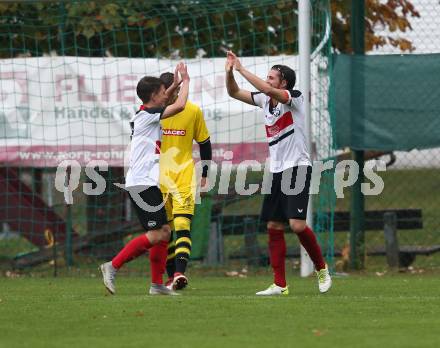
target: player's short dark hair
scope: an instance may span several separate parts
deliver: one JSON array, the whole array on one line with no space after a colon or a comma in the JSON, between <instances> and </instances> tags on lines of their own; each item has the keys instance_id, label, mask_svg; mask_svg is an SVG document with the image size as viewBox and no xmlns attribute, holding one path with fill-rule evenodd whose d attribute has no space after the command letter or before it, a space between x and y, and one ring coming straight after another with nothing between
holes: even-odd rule
<instances>
[{"instance_id":1,"label":"player's short dark hair","mask_svg":"<svg viewBox=\"0 0 440 348\"><path fill-rule=\"evenodd\" d=\"M174 78L174 74L170 72L164 72L166 73L162 73L159 78L161 79L164 84L166 89L167 89L172 85Z\"/></svg>"},{"instance_id":2,"label":"player's short dark hair","mask_svg":"<svg viewBox=\"0 0 440 348\"><path fill-rule=\"evenodd\" d=\"M164 82L160 79L156 77L149 76L145 76L138 82L136 90L137 92L138 97L141 99L143 103L145 103L149 102L153 93L157 93L160 89L163 84L164 86Z\"/></svg>"},{"instance_id":3,"label":"player's short dark hair","mask_svg":"<svg viewBox=\"0 0 440 348\"><path fill-rule=\"evenodd\" d=\"M280 74L282 79L286 80L287 84L285 89L292 89L294 86L296 82L296 75L294 70L289 67L285 65L276 65L272 66L271 70L277 70Z\"/></svg>"}]
</instances>

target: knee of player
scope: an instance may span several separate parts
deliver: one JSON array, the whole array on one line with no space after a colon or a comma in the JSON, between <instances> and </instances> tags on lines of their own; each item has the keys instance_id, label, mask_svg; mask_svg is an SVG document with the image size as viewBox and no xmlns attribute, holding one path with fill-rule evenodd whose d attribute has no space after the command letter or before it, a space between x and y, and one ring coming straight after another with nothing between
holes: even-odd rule
<instances>
[{"instance_id":1,"label":"knee of player","mask_svg":"<svg viewBox=\"0 0 440 348\"><path fill-rule=\"evenodd\" d=\"M162 226L160 238L161 241L166 241L168 242L170 238L171 234L171 229L169 225L166 225Z\"/></svg>"},{"instance_id":2,"label":"knee of player","mask_svg":"<svg viewBox=\"0 0 440 348\"><path fill-rule=\"evenodd\" d=\"M191 221L189 218L180 216L178 216L174 218L174 223L175 231L182 231L187 230L185 231L190 231Z\"/></svg>"},{"instance_id":3,"label":"knee of player","mask_svg":"<svg viewBox=\"0 0 440 348\"><path fill-rule=\"evenodd\" d=\"M154 245L158 244L161 240L161 230L151 230L147 232L146 235L151 244Z\"/></svg>"},{"instance_id":4,"label":"knee of player","mask_svg":"<svg viewBox=\"0 0 440 348\"><path fill-rule=\"evenodd\" d=\"M280 222L270 221L267 224L267 229L284 230L284 223Z\"/></svg>"},{"instance_id":5,"label":"knee of player","mask_svg":"<svg viewBox=\"0 0 440 348\"><path fill-rule=\"evenodd\" d=\"M297 234L303 232L306 226L306 221L304 220L291 219L289 222L290 227L293 232Z\"/></svg>"}]
</instances>

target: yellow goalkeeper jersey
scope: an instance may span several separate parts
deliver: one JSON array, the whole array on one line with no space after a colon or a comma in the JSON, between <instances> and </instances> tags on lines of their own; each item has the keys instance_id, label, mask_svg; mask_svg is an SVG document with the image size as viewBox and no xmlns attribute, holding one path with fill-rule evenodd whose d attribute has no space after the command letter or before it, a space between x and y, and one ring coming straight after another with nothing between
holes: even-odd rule
<instances>
[{"instance_id":1,"label":"yellow goalkeeper jersey","mask_svg":"<svg viewBox=\"0 0 440 348\"><path fill-rule=\"evenodd\" d=\"M194 163L192 155L193 140L201 144L208 139L209 135L201 108L199 106L188 101L185 106L184 110L172 117L161 120L162 132L160 166L160 180L162 192L171 192L177 190L185 190L193 186Z\"/></svg>"}]
</instances>

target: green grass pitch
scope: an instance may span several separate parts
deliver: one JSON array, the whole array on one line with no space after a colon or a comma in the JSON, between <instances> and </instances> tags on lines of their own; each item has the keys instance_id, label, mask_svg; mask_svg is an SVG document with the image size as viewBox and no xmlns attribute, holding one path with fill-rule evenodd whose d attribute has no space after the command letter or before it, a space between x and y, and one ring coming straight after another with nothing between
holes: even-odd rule
<instances>
[{"instance_id":1,"label":"green grass pitch","mask_svg":"<svg viewBox=\"0 0 440 348\"><path fill-rule=\"evenodd\" d=\"M252 293L267 286L271 279L266 276L251 276L247 278L203 277L192 277L190 287L179 297L155 297L146 295L147 279L138 277L119 277L117 281L118 293L114 296L106 295L99 278L74 277L70 278L36 278L0 279L0 347L186 347L190 348L207 347L263 347L268 348L283 347L438 347L440 343L440 278L436 274L428 275L397 274L380 277L373 275L355 275L334 279L334 288L327 294L319 295L314 278L301 279L297 277L290 277L290 296L258 298Z\"/></svg>"}]
</instances>

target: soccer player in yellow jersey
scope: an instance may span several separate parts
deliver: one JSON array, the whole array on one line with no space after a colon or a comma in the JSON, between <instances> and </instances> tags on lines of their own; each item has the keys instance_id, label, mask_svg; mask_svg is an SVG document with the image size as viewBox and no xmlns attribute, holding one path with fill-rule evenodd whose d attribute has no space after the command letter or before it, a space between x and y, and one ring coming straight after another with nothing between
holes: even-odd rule
<instances>
[{"instance_id":1,"label":"soccer player in yellow jersey","mask_svg":"<svg viewBox=\"0 0 440 348\"><path fill-rule=\"evenodd\" d=\"M199 143L201 160L206 161L213 159L209 133L206 126L202 111L199 106L187 101L184 110L175 117L161 121L162 131L160 166L161 190L166 200L165 207L168 219L175 232L176 237L174 241L172 233L168 247L168 253L166 265L166 270L169 278L167 283L168 287L178 290L185 288L188 283L185 273L192 246L190 231L191 227L191 220L194 214L196 185L194 171L194 163L192 155L193 141ZM150 262L152 274L163 276L164 266L158 262L157 251L164 246L158 246L150 251ZM160 77L167 89L173 82L174 73L163 73ZM208 173L208 166L204 166L202 172L201 186L205 187ZM172 103L179 94L176 90L174 97L168 102Z\"/></svg>"}]
</instances>

